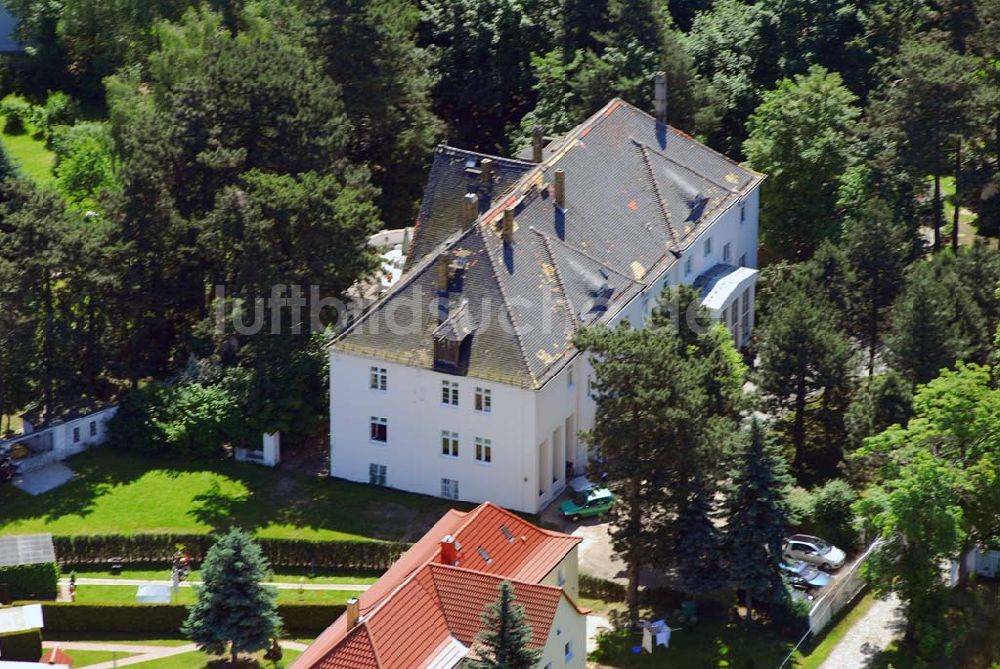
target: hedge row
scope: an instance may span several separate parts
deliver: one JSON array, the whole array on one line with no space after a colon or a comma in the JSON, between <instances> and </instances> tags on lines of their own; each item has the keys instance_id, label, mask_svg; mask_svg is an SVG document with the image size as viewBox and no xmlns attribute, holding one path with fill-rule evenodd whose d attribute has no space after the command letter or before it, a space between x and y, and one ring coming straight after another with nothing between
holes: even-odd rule
<instances>
[{"instance_id":1,"label":"hedge row","mask_svg":"<svg viewBox=\"0 0 1000 669\"><path fill-rule=\"evenodd\" d=\"M40 630L29 630L17 632L0 633L0 661L23 662L38 662L42 655L42 639Z\"/></svg>"},{"instance_id":2,"label":"hedge row","mask_svg":"<svg viewBox=\"0 0 1000 669\"><path fill-rule=\"evenodd\" d=\"M0 566L0 583L8 584L8 594L11 599L38 599L55 598L58 593L58 585L59 571L56 563L39 563L41 564Z\"/></svg>"},{"instance_id":3,"label":"hedge row","mask_svg":"<svg viewBox=\"0 0 1000 669\"><path fill-rule=\"evenodd\" d=\"M619 583L582 573L579 573L579 591L581 597L611 602L623 602L626 598L626 587Z\"/></svg>"},{"instance_id":4,"label":"hedge row","mask_svg":"<svg viewBox=\"0 0 1000 669\"><path fill-rule=\"evenodd\" d=\"M46 633L100 633L154 634L177 635L188 614L187 606L174 604L121 604L107 605L60 602L46 602L42 604ZM345 605L278 604L278 612L284 623L285 631L291 633L316 633L326 628L343 613Z\"/></svg>"},{"instance_id":5,"label":"hedge row","mask_svg":"<svg viewBox=\"0 0 1000 669\"><path fill-rule=\"evenodd\" d=\"M120 557L127 563L162 563L171 561L178 545L183 545L188 554L199 563L215 541L213 536L192 534L138 534L130 535L54 536L55 552L62 565L104 564L111 558ZM272 567L308 567L383 571L389 568L410 545L401 542L324 541L260 538L258 542Z\"/></svg>"}]
</instances>

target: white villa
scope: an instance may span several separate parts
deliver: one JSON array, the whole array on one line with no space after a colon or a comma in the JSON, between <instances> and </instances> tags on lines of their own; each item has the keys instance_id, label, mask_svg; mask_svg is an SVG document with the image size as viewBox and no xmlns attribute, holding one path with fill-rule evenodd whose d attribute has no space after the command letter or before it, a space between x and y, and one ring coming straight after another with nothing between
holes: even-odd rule
<instances>
[{"instance_id":1,"label":"white villa","mask_svg":"<svg viewBox=\"0 0 1000 669\"><path fill-rule=\"evenodd\" d=\"M530 161L507 159L441 146L436 153L402 278L330 346L330 476L469 502L489 501L524 512L537 512L560 494L570 476L584 472L589 456L576 434L591 427L596 406L589 392L592 369L571 341L580 328L594 323L643 325L664 288L684 283L700 287L706 310L729 326L738 345L746 345L754 328L754 287L757 276L758 190L763 178L665 124L666 99L658 95L658 119L616 98L571 132L544 145L537 131Z\"/></svg>"}]
</instances>

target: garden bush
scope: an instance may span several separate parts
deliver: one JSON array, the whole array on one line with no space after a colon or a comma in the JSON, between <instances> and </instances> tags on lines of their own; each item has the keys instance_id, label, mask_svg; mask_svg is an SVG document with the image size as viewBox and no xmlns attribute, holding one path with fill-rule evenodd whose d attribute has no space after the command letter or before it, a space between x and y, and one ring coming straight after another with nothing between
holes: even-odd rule
<instances>
[{"instance_id":1,"label":"garden bush","mask_svg":"<svg viewBox=\"0 0 1000 669\"><path fill-rule=\"evenodd\" d=\"M59 569L55 563L42 563L40 564L5 566L0 566L0 583L6 583L9 587L8 594L13 599L40 599L55 598L58 592Z\"/></svg>"},{"instance_id":2,"label":"garden bush","mask_svg":"<svg viewBox=\"0 0 1000 669\"><path fill-rule=\"evenodd\" d=\"M181 625L188 615L188 607L176 604L119 604L109 605L55 602L42 604L46 633L127 634L179 635ZM289 633L311 633L321 631L343 613L345 605L280 604L277 609L284 623L282 628Z\"/></svg>"},{"instance_id":3,"label":"garden bush","mask_svg":"<svg viewBox=\"0 0 1000 669\"><path fill-rule=\"evenodd\" d=\"M802 533L818 536L846 551L856 550L859 545L859 534L851 506L857 498L857 494L846 481L835 479L820 487L807 491L800 488L793 489L789 497L793 520Z\"/></svg>"},{"instance_id":4,"label":"garden bush","mask_svg":"<svg viewBox=\"0 0 1000 669\"><path fill-rule=\"evenodd\" d=\"M20 134L25 132L28 122L33 119L36 112L34 106L21 96L12 94L5 97L0 103L0 112L3 116L5 121L4 132L10 134Z\"/></svg>"},{"instance_id":5,"label":"garden bush","mask_svg":"<svg viewBox=\"0 0 1000 669\"><path fill-rule=\"evenodd\" d=\"M3 661L20 662L37 662L42 656L42 639L40 630L28 630L18 632L0 633L0 657Z\"/></svg>"},{"instance_id":6,"label":"garden bush","mask_svg":"<svg viewBox=\"0 0 1000 669\"><path fill-rule=\"evenodd\" d=\"M39 115L39 127L47 132L57 126L68 126L73 124L79 116L80 112L79 105L74 98L62 91L49 92L45 103Z\"/></svg>"},{"instance_id":7,"label":"garden bush","mask_svg":"<svg viewBox=\"0 0 1000 669\"><path fill-rule=\"evenodd\" d=\"M214 537L206 534L139 534L135 535L106 535L54 536L56 554L63 565L90 565L105 564L111 557L120 557L127 563L162 563L171 561L178 545L182 545L195 562L200 562L214 542ZM324 541L260 538L258 542L272 567L308 567L384 571L410 546L401 542Z\"/></svg>"}]
</instances>

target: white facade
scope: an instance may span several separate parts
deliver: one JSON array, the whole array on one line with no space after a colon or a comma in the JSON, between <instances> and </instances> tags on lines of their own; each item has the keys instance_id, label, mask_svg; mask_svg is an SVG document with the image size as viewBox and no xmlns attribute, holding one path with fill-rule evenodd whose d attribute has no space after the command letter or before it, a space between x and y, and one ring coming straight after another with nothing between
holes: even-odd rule
<instances>
[{"instance_id":1,"label":"white facade","mask_svg":"<svg viewBox=\"0 0 1000 669\"><path fill-rule=\"evenodd\" d=\"M0 448L9 448L19 443L30 451L31 455L20 461L22 472L30 471L83 452L92 446L104 443L108 437L107 423L117 411L117 405L110 405L91 413L37 428L26 419L23 422L23 435L0 441Z\"/></svg>"},{"instance_id":2,"label":"white facade","mask_svg":"<svg viewBox=\"0 0 1000 669\"><path fill-rule=\"evenodd\" d=\"M465 376L458 376L330 349L330 476L470 502L490 501L504 507L530 513L537 512L561 493L566 484L567 467L578 474L586 469L587 453L577 434L592 427L596 405L589 394L590 364L579 353L538 391ZM697 234L687 251L642 293L627 304L610 321L614 324L626 318L635 327L641 327L655 306L657 297L668 286L691 283L701 274L720 263L757 268L758 194L756 187ZM739 344L746 343L753 324L753 282L723 300L726 308L745 294L749 305L749 331L741 333ZM476 390L490 391L490 411L476 410ZM457 405L452 402L451 384L457 384ZM444 402L443 383L449 383L448 402ZM489 462L484 452L488 442Z\"/></svg>"}]
</instances>

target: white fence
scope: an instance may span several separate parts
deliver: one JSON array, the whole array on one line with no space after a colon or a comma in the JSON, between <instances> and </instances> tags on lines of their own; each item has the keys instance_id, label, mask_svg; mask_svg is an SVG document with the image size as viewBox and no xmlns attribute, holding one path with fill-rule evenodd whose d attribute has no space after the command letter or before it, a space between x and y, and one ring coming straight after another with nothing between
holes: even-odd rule
<instances>
[{"instance_id":1,"label":"white fence","mask_svg":"<svg viewBox=\"0 0 1000 669\"><path fill-rule=\"evenodd\" d=\"M875 540L864 553L838 575L835 581L828 589L814 604L809 613L809 625L811 634L816 635L826 628L835 616L853 601L865 585L861 572L861 567L873 551L879 544L881 540Z\"/></svg>"},{"instance_id":2,"label":"white fence","mask_svg":"<svg viewBox=\"0 0 1000 669\"><path fill-rule=\"evenodd\" d=\"M1000 578L1000 551L994 550L982 551L979 547L975 547L963 556L967 573L992 578ZM958 584L959 561L951 561L949 579L949 587L954 587Z\"/></svg>"}]
</instances>

